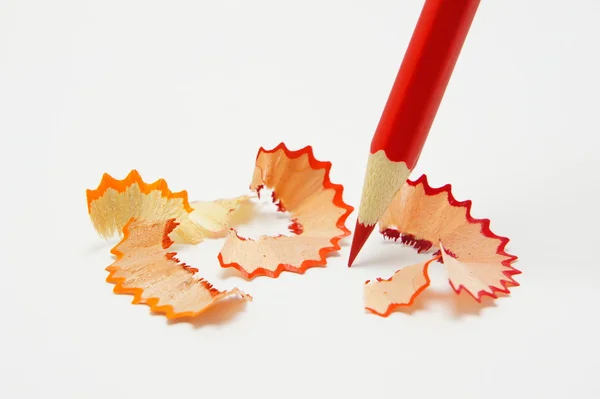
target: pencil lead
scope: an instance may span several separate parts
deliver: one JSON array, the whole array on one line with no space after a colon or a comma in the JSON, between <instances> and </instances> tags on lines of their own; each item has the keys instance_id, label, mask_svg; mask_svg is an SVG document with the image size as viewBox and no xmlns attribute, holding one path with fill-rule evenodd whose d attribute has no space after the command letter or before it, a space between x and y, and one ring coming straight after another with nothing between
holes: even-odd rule
<instances>
[{"instance_id":1,"label":"pencil lead","mask_svg":"<svg viewBox=\"0 0 600 399\"><path fill-rule=\"evenodd\" d=\"M351 267L356 257L364 245L366 241L374 229L375 225L367 225L360 223L357 219L356 225L353 236L349 259L348 263L348 267Z\"/></svg>"}]
</instances>

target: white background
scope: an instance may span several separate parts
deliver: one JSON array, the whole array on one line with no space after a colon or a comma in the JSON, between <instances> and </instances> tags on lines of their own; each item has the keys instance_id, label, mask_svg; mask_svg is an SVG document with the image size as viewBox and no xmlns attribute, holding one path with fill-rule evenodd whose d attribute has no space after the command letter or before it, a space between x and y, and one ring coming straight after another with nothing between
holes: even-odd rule
<instances>
[{"instance_id":1,"label":"white background","mask_svg":"<svg viewBox=\"0 0 600 399\"><path fill-rule=\"evenodd\" d=\"M473 216L491 218L493 232L511 238L508 251L519 256L520 284L511 295L478 307L471 298L450 293L441 264L433 266L434 287L422 295L412 311L397 312L385 319L364 312L361 286L366 279L389 276L399 268L424 258L413 251L372 236L352 269L346 267L350 238L324 269L246 281L221 269L215 259L222 242L214 241L182 249L179 256L219 288L241 287L256 299L246 306L210 313L196 323L170 323L125 296L116 296L105 279L116 239L105 243L95 232L87 215L85 189L96 187L105 171L120 179L135 167L148 182L163 176L173 190L187 189L192 199L212 199L246 193L259 146L271 147L284 140L293 150L311 144L318 159L333 161L332 180L345 186L344 200L358 207L369 144L419 14L423 1L50 1L0 0L0 111L2 194L1 263L0 398L76 398L259 397L263 398L356 397L557 398L600 398L598 304L598 150L600 2L594 1L486 1L482 2L413 178L425 172L434 186L450 183L458 200L473 199ZM347 224L354 228L355 211Z\"/></svg>"}]
</instances>

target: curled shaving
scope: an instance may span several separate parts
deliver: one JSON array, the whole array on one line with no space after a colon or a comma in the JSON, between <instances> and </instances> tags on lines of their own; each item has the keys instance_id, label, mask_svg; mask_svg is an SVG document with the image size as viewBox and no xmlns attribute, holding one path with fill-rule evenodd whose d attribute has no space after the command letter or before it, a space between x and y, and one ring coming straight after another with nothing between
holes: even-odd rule
<instances>
[{"instance_id":1,"label":"curled shaving","mask_svg":"<svg viewBox=\"0 0 600 399\"><path fill-rule=\"evenodd\" d=\"M426 176L423 175L415 181L408 180L397 194L379 222L379 231L387 238L400 241L405 244L414 247L419 252L428 252L435 251L432 259L425 264L435 260L443 262L446 268L450 284L457 294L464 290L480 303L483 296L497 298L497 292L509 293L509 287L519 285L512 276L522 273L511 265L518 258L506 252L505 248L510 239L491 233L489 219L476 219L471 216L471 201L458 201L452 196L450 184L436 189L429 186ZM399 280L413 278L414 273L402 272L403 268L391 278L400 286L407 287L411 284ZM409 305L414 298L410 296L409 301L401 300L402 304ZM411 289L403 289L393 295L398 295ZM386 314L387 308L383 312L377 311L373 313ZM415 296L423 291L415 290ZM389 286L390 290L397 288Z\"/></svg>"},{"instance_id":2,"label":"curled shaving","mask_svg":"<svg viewBox=\"0 0 600 399\"><path fill-rule=\"evenodd\" d=\"M145 183L137 171L133 169L124 180L118 180L108 174L104 174L98 187L93 190L87 190L88 212L94 227L101 237L107 238L117 235L122 236L122 232L125 225L131 218L150 221L163 221L174 218L179 224L170 236L176 243L196 244L202 242L206 238L215 238L224 236L230 229L234 214L239 208L249 200L249 196L242 196L230 199L221 199L214 201L197 201L189 204L187 191L171 192L165 180L160 179L153 183Z\"/></svg>"},{"instance_id":3,"label":"curled shaving","mask_svg":"<svg viewBox=\"0 0 600 399\"><path fill-rule=\"evenodd\" d=\"M173 242L168 236L178 225L174 219L163 221L152 221L133 219L124 226L122 241L110 251L117 257L116 261L106 268L110 273L106 281L115 285L114 292L120 294L130 294L134 296L132 303L149 305L152 311L163 314L169 319L197 316L224 298L236 295L250 302L252 297L235 288L228 291L222 291L215 288L208 281L194 277L198 270L177 260L175 252L167 251Z\"/></svg>"},{"instance_id":4,"label":"curled shaving","mask_svg":"<svg viewBox=\"0 0 600 399\"><path fill-rule=\"evenodd\" d=\"M325 265L327 254L340 249L339 242L342 237L349 236L350 232L345 226L345 221L353 209L342 200L343 186L331 183L329 176L331 163L316 161L310 146L292 152L282 143L271 150L259 149L250 189L260 194L260 190L266 187L273 190L273 200L281 211L288 211L293 221L290 227L291 236L262 236L255 240L240 237L234 230L230 232L219 255L219 260L222 266L235 268L248 278L260 276L278 277L284 270L303 274L308 268Z\"/></svg>"}]
</instances>

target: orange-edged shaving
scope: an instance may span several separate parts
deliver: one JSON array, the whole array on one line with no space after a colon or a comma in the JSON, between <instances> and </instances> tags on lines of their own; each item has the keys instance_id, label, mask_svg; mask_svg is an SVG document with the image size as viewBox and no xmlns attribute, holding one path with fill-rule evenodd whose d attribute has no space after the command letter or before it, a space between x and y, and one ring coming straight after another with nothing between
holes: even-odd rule
<instances>
[{"instance_id":1,"label":"orange-edged shaving","mask_svg":"<svg viewBox=\"0 0 600 399\"><path fill-rule=\"evenodd\" d=\"M415 181L408 180L399 191L379 222L379 230L386 238L397 240L416 249L420 252L434 252L431 261L438 260L445 264L450 284L457 294L464 290L479 302L483 296L497 297L496 292L509 293L509 287L520 285L512 277L522 273L511 265L518 258L504 251L509 238L499 236L491 232L489 219L475 219L470 215L471 201L457 201L452 194L450 184L436 189L429 186L426 176L423 175ZM394 275L393 280L412 279L415 274L408 271ZM422 268L425 275L427 262ZM403 286L409 286L406 281Z\"/></svg>"},{"instance_id":2,"label":"orange-edged shaving","mask_svg":"<svg viewBox=\"0 0 600 399\"><path fill-rule=\"evenodd\" d=\"M122 229L131 218L150 221L163 221L173 218L177 221L178 226L173 232L171 237L178 243L196 244L203 241L205 237L213 238L225 235L229 230L233 214L250 197L242 196L231 199L222 199L214 201L200 201L189 203L186 191L172 192L164 179L160 179L153 183L145 183L137 171L133 169L124 180L117 180L108 174L104 174L99 186L94 190L87 190L87 201L89 215L96 230L102 237L107 238L116 235L122 235Z\"/></svg>"},{"instance_id":3,"label":"orange-edged shaving","mask_svg":"<svg viewBox=\"0 0 600 399\"><path fill-rule=\"evenodd\" d=\"M430 280L428 274L428 268L431 263L439 258L439 255L425 262L405 267L397 271L393 276L388 279L377 278L373 283L369 280L365 282L364 289L364 305L367 310L378 315L385 317L389 316L396 308L404 306L411 306L418 295L426 289L430 284Z\"/></svg>"},{"instance_id":4,"label":"orange-edged shaving","mask_svg":"<svg viewBox=\"0 0 600 399\"><path fill-rule=\"evenodd\" d=\"M350 234L344 223L354 208L342 200L343 186L331 183L329 176L331 163L316 160L310 146L294 151L290 150L282 143L271 150L259 149L250 189L259 194L264 187L273 190L273 200L279 210L288 212L293 220L289 228L292 236L261 236L255 240L241 237L234 231L230 232L219 255L220 266L235 268L248 278L259 276L277 277L284 271L303 273L309 268L326 265L326 254L340 249L339 241Z\"/></svg>"},{"instance_id":5,"label":"orange-edged shaving","mask_svg":"<svg viewBox=\"0 0 600 399\"><path fill-rule=\"evenodd\" d=\"M163 314L169 319L193 317L205 311L218 301L230 296L236 295L250 302L252 297L235 288L229 291L220 291L204 280L194 277L198 270L179 261L176 257L176 253L167 251L173 242L168 236L178 225L174 218L164 221L153 221L133 219L124 226L122 240L111 251L118 259L105 269L110 272L106 282L115 284L114 292L120 294L130 294L134 296L132 303L149 305L152 311Z\"/></svg>"},{"instance_id":6,"label":"orange-edged shaving","mask_svg":"<svg viewBox=\"0 0 600 399\"><path fill-rule=\"evenodd\" d=\"M132 218L154 221L163 221L173 218L180 224L172 234L177 241L193 244L201 242L204 237L201 231L187 216L194 210L189 203L186 191L172 192L164 179L160 179L153 183L145 183L137 171L133 169L124 180L118 180L105 173L98 187L94 190L87 190L87 201L89 215L96 230L102 237L106 238L122 234L123 227Z\"/></svg>"}]
</instances>

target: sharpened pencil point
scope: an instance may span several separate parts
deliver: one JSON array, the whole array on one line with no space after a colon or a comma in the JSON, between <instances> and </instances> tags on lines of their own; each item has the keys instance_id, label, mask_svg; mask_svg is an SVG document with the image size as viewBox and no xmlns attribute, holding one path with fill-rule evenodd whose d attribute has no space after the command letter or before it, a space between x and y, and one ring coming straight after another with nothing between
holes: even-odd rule
<instances>
[{"instance_id":1,"label":"sharpened pencil point","mask_svg":"<svg viewBox=\"0 0 600 399\"><path fill-rule=\"evenodd\" d=\"M352 242L348 264L348 267L351 267L356 257L362 248L376 225L366 225L361 223L357 220Z\"/></svg>"}]
</instances>

